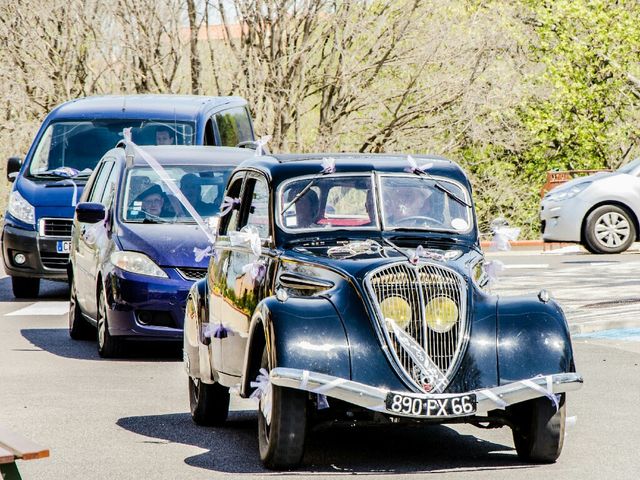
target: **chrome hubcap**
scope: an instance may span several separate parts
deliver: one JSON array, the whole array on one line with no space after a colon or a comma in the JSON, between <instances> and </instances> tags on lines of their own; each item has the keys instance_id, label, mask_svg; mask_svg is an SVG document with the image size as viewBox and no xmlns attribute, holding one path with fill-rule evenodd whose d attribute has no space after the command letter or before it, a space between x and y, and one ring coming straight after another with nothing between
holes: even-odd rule
<instances>
[{"instance_id":1,"label":"chrome hubcap","mask_svg":"<svg viewBox=\"0 0 640 480\"><path fill-rule=\"evenodd\" d=\"M626 218L622 215L616 212L607 212L597 219L594 230L596 238L601 244L607 247L618 247L625 243L629 237L630 233L630 225Z\"/></svg>"}]
</instances>

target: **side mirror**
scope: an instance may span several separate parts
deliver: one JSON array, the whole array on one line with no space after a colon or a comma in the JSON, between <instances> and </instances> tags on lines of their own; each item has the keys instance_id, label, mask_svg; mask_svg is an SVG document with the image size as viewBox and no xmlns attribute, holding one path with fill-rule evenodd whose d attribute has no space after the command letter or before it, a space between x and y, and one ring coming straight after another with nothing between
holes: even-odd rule
<instances>
[{"instance_id":1,"label":"side mirror","mask_svg":"<svg viewBox=\"0 0 640 480\"><path fill-rule=\"evenodd\" d=\"M22 164L22 158L18 157L9 157L7 165L7 178L9 182L14 182L21 168Z\"/></svg>"},{"instance_id":2,"label":"side mirror","mask_svg":"<svg viewBox=\"0 0 640 480\"><path fill-rule=\"evenodd\" d=\"M76 209L76 217L79 222L86 223L94 224L99 222L105 219L106 215L105 207L103 204L95 202L82 202L77 204Z\"/></svg>"}]
</instances>

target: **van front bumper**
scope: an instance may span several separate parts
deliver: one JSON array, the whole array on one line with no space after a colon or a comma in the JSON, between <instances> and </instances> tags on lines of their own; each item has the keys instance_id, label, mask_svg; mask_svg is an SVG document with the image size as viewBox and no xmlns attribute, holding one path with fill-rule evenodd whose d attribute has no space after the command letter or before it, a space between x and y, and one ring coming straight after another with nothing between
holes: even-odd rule
<instances>
[{"instance_id":1,"label":"van front bumper","mask_svg":"<svg viewBox=\"0 0 640 480\"><path fill-rule=\"evenodd\" d=\"M5 224L2 233L2 249L5 271L8 275L18 277L42 278L53 280L67 280L68 253L61 253L57 251L59 241L69 241L69 238L41 237L36 231L19 228ZM23 264L17 264L14 259L17 253L21 253L27 258Z\"/></svg>"}]
</instances>

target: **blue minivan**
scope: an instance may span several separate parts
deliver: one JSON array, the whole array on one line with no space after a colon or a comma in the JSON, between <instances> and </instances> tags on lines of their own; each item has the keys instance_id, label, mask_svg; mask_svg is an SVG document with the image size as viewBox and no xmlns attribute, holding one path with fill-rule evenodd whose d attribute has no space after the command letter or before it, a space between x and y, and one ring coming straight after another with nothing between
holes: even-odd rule
<instances>
[{"instance_id":1,"label":"blue minivan","mask_svg":"<svg viewBox=\"0 0 640 480\"><path fill-rule=\"evenodd\" d=\"M67 280L71 230L75 208L85 184L101 157L121 140L123 128L131 128L132 140L139 145L205 145L253 147L254 131L246 100L238 97L218 97L161 95L90 96L67 102L54 109L44 120L24 160L13 156L8 160L7 179L14 183L5 215L2 234L2 248L5 272L11 276L14 296L18 298L32 298L38 296L41 279Z\"/></svg>"}]
</instances>

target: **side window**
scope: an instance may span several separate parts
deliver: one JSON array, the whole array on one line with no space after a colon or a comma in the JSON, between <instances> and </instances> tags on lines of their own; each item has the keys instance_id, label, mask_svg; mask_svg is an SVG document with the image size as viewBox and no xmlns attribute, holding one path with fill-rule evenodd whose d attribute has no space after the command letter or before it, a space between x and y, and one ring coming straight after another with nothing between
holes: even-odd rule
<instances>
[{"instance_id":1,"label":"side window","mask_svg":"<svg viewBox=\"0 0 640 480\"><path fill-rule=\"evenodd\" d=\"M87 201L92 202L101 202L105 189L106 184L110 174L113 168L114 164L113 162L104 162L93 184L92 190L87 199Z\"/></svg>"},{"instance_id":2,"label":"side window","mask_svg":"<svg viewBox=\"0 0 640 480\"><path fill-rule=\"evenodd\" d=\"M213 120L209 119L211 120L208 120L205 127L204 138L204 145L209 146L214 146L215 144L215 137L214 133Z\"/></svg>"},{"instance_id":3,"label":"side window","mask_svg":"<svg viewBox=\"0 0 640 480\"><path fill-rule=\"evenodd\" d=\"M220 144L223 146L235 146L240 142L253 140L253 132L250 120L246 108L233 108L222 112L216 115L216 121L220 137Z\"/></svg>"},{"instance_id":4,"label":"side window","mask_svg":"<svg viewBox=\"0 0 640 480\"><path fill-rule=\"evenodd\" d=\"M235 208L222 217L219 231L221 235L226 235L228 231L232 231L235 230L238 224L238 220L240 209ZM235 176L231 182L229 187L226 191L224 195L233 198L239 198L241 193L243 178L244 180L244 173Z\"/></svg>"},{"instance_id":5,"label":"side window","mask_svg":"<svg viewBox=\"0 0 640 480\"><path fill-rule=\"evenodd\" d=\"M111 171L109 176L107 180L103 195L102 196L100 202L107 206L111 204L120 172L118 168L114 167Z\"/></svg>"},{"instance_id":6,"label":"side window","mask_svg":"<svg viewBox=\"0 0 640 480\"><path fill-rule=\"evenodd\" d=\"M243 202L249 203L246 225L253 226L257 229L262 239L269 237L269 189L266 180L262 178L252 178L248 180L243 198Z\"/></svg>"}]
</instances>

